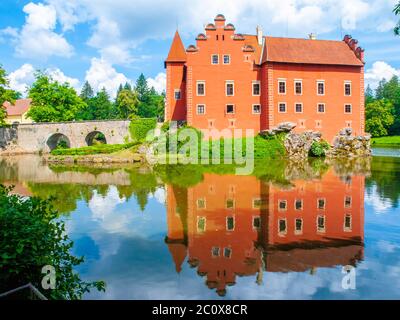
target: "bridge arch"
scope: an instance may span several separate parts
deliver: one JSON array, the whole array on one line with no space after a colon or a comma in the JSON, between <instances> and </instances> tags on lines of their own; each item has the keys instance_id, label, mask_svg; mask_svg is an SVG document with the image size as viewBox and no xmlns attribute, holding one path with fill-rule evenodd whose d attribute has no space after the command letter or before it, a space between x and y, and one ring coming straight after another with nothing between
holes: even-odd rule
<instances>
[{"instance_id":1,"label":"bridge arch","mask_svg":"<svg viewBox=\"0 0 400 320\"><path fill-rule=\"evenodd\" d=\"M107 140L105 135L103 132L96 130L95 131L89 132L86 137L85 140L86 144L89 146L93 145L95 140L102 144L107 144Z\"/></svg>"},{"instance_id":2,"label":"bridge arch","mask_svg":"<svg viewBox=\"0 0 400 320\"><path fill-rule=\"evenodd\" d=\"M65 143L65 145L68 149L69 148L71 147L71 143L69 138L65 135L61 133L57 133L50 135L50 136L47 140L46 144L50 151L54 150L60 143Z\"/></svg>"}]
</instances>

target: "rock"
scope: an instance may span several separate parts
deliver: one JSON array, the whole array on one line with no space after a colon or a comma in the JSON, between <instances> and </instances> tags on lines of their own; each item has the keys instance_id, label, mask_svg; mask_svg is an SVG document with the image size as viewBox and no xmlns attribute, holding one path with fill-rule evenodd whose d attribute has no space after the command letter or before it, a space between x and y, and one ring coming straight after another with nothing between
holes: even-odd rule
<instances>
[{"instance_id":1,"label":"rock","mask_svg":"<svg viewBox=\"0 0 400 320\"><path fill-rule=\"evenodd\" d=\"M142 156L139 154L135 153L134 155L133 153L132 160L134 162L141 162L142 160Z\"/></svg>"},{"instance_id":2,"label":"rock","mask_svg":"<svg viewBox=\"0 0 400 320\"><path fill-rule=\"evenodd\" d=\"M277 125L277 126L273 128L268 130L264 130L259 133L264 136L268 136L275 135L279 133L287 133L292 131L296 126L296 124L291 122L284 122Z\"/></svg>"}]
</instances>

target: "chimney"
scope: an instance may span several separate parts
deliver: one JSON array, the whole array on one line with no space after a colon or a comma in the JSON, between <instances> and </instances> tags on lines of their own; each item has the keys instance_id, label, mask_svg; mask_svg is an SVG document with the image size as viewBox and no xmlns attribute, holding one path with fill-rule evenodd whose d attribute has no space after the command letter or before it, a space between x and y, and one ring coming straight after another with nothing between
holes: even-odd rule
<instances>
[{"instance_id":1,"label":"chimney","mask_svg":"<svg viewBox=\"0 0 400 320\"><path fill-rule=\"evenodd\" d=\"M261 46L263 43L263 35L262 28L258 25L256 28L257 38L258 44Z\"/></svg>"},{"instance_id":2,"label":"chimney","mask_svg":"<svg viewBox=\"0 0 400 320\"><path fill-rule=\"evenodd\" d=\"M309 35L309 39L312 40L316 40L317 37L315 33L310 33Z\"/></svg>"}]
</instances>

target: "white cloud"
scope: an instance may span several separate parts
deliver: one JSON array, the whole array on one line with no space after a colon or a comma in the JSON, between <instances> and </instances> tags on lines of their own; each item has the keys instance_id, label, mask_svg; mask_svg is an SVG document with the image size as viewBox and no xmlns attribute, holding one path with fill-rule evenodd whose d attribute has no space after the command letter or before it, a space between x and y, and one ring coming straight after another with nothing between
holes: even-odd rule
<instances>
[{"instance_id":1,"label":"white cloud","mask_svg":"<svg viewBox=\"0 0 400 320\"><path fill-rule=\"evenodd\" d=\"M162 72L159 72L155 78L148 78L147 80L149 87L154 87L155 90L159 93L161 93L166 90L166 74Z\"/></svg>"},{"instance_id":2,"label":"white cloud","mask_svg":"<svg viewBox=\"0 0 400 320\"><path fill-rule=\"evenodd\" d=\"M27 88L33 83L35 79L34 74L36 70L33 65L26 63L19 68L9 74L8 78L10 83L10 87L15 90L25 95L27 94ZM80 83L78 79L66 76L60 69L56 68L49 68L44 71L49 75L55 80L61 83L67 82L74 88L79 91L80 87Z\"/></svg>"},{"instance_id":3,"label":"white cloud","mask_svg":"<svg viewBox=\"0 0 400 320\"><path fill-rule=\"evenodd\" d=\"M118 73L114 67L107 61L103 59L92 58L90 67L86 74L85 80L89 82L95 91L101 90L103 87L107 89L108 93L113 97L115 97L119 85L127 82L132 83L123 73Z\"/></svg>"},{"instance_id":4,"label":"white cloud","mask_svg":"<svg viewBox=\"0 0 400 320\"><path fill-rule=\"evenodd\" d=\"M396 24L394 21L390 20L384 20L386 21L382 21L377 27L377 31L381 32L385 32L393 30Z\"/></svg>"},{"instance_id":5,"label":"white cloud","mask_svg":"<svg viewBox=\"0 0 400 320\"><path fill-rule=\"evenodd\" d=\"M51 68L46 70L46 73L50 75L53 79L61 83L65 83L66 82L68 83L78 91L80 90L80 83L79 79L74 78L66 76L59 68Z\"/></svg>"},{"instance_id":6,"label":"white cloud","mask_svg":"<svg viewBox=\"0 0 400 320\"><path fill-rule=\"evenodd\" d=\"M369 86L373 89L377 87L380 80L384 79L389 80L395 75L400 76L400 70L396 69L387 63L383 61L377 61L373 63L372 68L368 69L365 73L365 78L366 84L371 85Z\"/></svg>"},{"instance_id":7,"label":"white cloud","mask_svg":"<svg viewBox=\"0 0 400 320\"><path fill-rule=\"evenodd\" d=\"M18 69L8 75L8 77L10 84L10 88L19 92L26 95L26 91L27 87L31 85L34 81L34 74L35 70L33 66L30 64L24 64Z\"/></svg>"},{"instance_id":8,"label":"white cloud","mask_svg":"<svg viewBox=\"0 0 400 320\"><path fill-rule=\"evenodd\" d=\"M371 206L376 214L382 214L387 212L393 206L390 200L391 199L383 198L378 194L376 185L373 185L370 191L366 193L365 198L365 204Z\"/></svg>"},{"instance_id":9,"label":"white cloud","mask_svg":"<svg viewBox=\"0 0 400 320\"><path fill-rule=\"evenodd\" d=\"M70 57L73 52L73 48L62 35L58 34L54 31L56 27L57 17L57 12L53 6L44 5L41 3L36 4L31 2L24 6L23 10L26 14L25 23L20 30L9 27L3 30L3 34L6 34L12 38L12 42L15 46L15 52L18 57L20 57L44 60L51 56Z\"/></svg>"}]
</instances>

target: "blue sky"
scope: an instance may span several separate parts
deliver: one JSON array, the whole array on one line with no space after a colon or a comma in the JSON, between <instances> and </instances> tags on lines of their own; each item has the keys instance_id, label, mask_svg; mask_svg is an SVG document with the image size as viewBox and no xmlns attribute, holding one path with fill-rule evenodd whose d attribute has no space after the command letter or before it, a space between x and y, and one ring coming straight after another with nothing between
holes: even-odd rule
<instances>
[{"instance_id":1,"label":"blue sky","mask_svg":"<svg viewBox=\"0 0 400 320\"><path fill-rule=\"evenodd\" d=\"M0 62L8 72L11 85L14 89L22 91L32 83L34 70L39 69L48 71L57 81L69 81L78 91L86 79L97 89L106 87L112 96L121 82L133 82L142 71L159 92L165 87L165 73L163 62L167 54L174 32L177 26L186 46L194 42L195 36L202 31L205 23L212 21L216 14L223 13L228 21L235 24L238 33L255 33L255 25L261 25L265 35L305 38L311 32L316 33L318 38L340 40L346 34L351 34L366 51L366 80L373 88L381 78L388 78L395 74L400 76L400 37L395 37L392 30L396 22L392 9L398 0L232 0L193 0L189 2L182 0L45 0L38 1L11 0L1 0L0 5Z\"/></svg>"}]
</instances>

